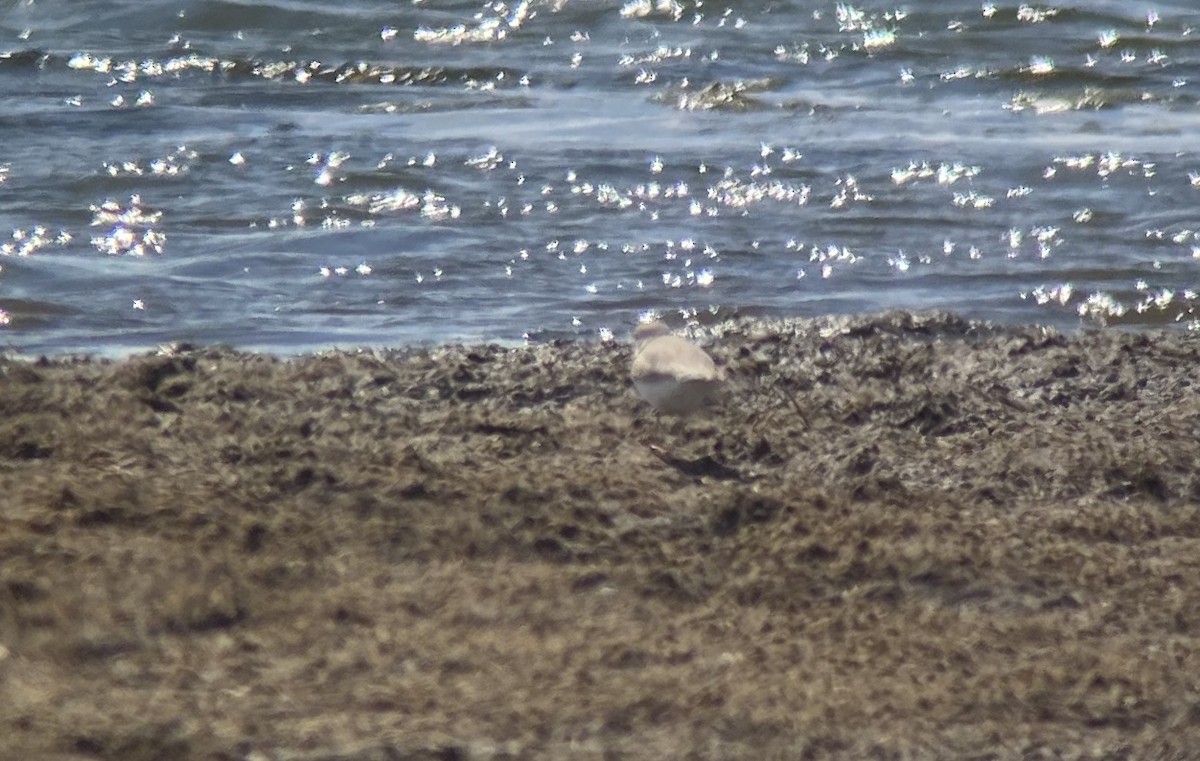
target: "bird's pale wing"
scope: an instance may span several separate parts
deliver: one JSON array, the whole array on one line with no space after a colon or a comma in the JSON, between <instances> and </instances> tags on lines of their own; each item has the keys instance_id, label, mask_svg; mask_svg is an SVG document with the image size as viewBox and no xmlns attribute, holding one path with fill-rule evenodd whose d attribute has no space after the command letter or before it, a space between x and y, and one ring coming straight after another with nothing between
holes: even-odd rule
<instances>
[{"instance_id":1,"label":"bird's pale wing","mask_svg":"<svg viewBox=\"0 0 1200 761\"><path fill-rule=\"evenodd\" d=\"M674 379L681 382L692 381L710 381L719 379L718 371L711 357L701 348L680 337L671 335L655 338L645 343L635 356L632 367L632 375L636 378L660 377Z\"/></svg>"}]
</instances>

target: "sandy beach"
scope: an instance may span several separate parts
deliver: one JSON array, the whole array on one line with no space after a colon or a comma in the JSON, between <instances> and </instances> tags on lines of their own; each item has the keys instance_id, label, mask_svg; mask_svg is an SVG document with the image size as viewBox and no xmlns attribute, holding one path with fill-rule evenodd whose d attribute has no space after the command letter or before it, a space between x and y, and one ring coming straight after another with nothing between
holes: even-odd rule
<instances>
[{"instance_id":1,"label":"sandy beach","mask_svg":"<svg viewBox=\"0 0 1200 761\"><path fill-rule=\"evenodd\" d=\"M706 345L729 380L711 414L683 420L659 417L631 390L628 343L449 347L282 358L193 346L122 360L0 360L0 746L2 759L328 761L418 759L1189 759L1200 753L1200 426L1200 334L1099 331L1065 335L1035 327L993 327L938 312L714 325Z\"/></svg>"}]
</instances>

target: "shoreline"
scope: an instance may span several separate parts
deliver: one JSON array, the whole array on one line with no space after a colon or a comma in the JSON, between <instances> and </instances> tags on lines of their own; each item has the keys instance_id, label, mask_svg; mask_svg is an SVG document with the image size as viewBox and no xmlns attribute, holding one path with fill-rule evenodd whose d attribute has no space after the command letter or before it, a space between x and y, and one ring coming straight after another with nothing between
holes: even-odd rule
<instances>
[{"instance_id":1,"label":"shoreline","mask_svg":"<svg viewBox=\"0 0 1200 761\"><path fill-rule=\"evenodd\" d=\"M472 337L430 338L404 343L356 342L352 339L325 343L309 342L295 344L221 341L213 342L191 338L111 346L92 351L68 348L47 350L40 344L31 348L17 345L0 346L0 361L54 362L83 360L117 362L148 355L173 351L218 350L247 355L259 355L285 360L324 355L369 353L385 355L434 350L452 346L522 349L571 343L584 345L628 343L639 313L634 311L627 320L613 326L610 339L596 331L582 334L562 331L536 332L525 338L476 335ZM1007 331L1039 330L1069 337L1092 332L1112 332L1136 334L1175 334L1191 332L1185 323L1170 321L1148 323L1120 321L1106 323L1081 319L1070 321L1055 319L1032 322L967 316L945 309L914 310L902 309L804 316L765 313L758 309L723 308L717 315L701 312L693 317L688 327L689 334L708 341L731 326L757 325L761 328L772 326L786 330L807 326L833 333L864 322L887 320L906 315L932 329L936 324L954 333L966 331L982 334ZM677 330L681 327L676 313L669 310L660 316Z\"/></svg>"},{"instance_id":2,"label":"shoreline","mask_svg":"<svg viewBox=\"0 0 1200 761\"><path fill-rule=\"evenodd\" d=\"M1059 331L968 322L947 313L891 313L847 318L744 320L709 327L709 349L730 380L711 415L680 421L659 418L630 389L628 343L568 342L519 347L453 345L279 358L210 347L120 359L0 360L0 703L0 728L18 756L70 758L560 758L973 756L1029 758L1184 757L1200 743L1200 510L1200 404L1192 376L1200 361L1200 336L1179 332Z\"/></svg>"}]
</instances>

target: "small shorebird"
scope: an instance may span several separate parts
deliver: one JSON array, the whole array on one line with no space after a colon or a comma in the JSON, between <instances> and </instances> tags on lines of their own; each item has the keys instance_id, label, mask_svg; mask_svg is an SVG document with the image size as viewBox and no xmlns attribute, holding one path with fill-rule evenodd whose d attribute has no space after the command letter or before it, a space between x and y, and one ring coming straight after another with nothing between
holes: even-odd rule
<instances>
[{"instance_id":1,"label":"small shorebird","mask_svg":"<svg viewBox=\"0 0 1200 761\"><path fill-rule=\"evenodd\" d=\"M633 331L636 347L631 370L631 376L638 393L658 411L665 414L683 416L707 406L723 381L723 375L706 352L698 346L681 337L673 335L662 322L652 321L640 325Z\"/></svg>"}]
</instances>

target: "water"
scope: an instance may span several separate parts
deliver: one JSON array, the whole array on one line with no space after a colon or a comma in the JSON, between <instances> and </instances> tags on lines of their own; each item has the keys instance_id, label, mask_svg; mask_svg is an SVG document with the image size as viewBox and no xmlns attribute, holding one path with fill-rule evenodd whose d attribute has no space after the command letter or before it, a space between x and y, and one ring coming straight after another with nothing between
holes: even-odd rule
<instances>
[{"instance_id":1,"label":"water","mask_svg":"<svg viewBox=\"0 0 1200 761\"><path fill-rule=\"evenodd\" d=\"M328 347L625 334L642 310L681 311L707 321L736 312L785 316L938 307L1004 322L1192 327L1200 269L1200 12L1181 3L1080 2L1050 6L1003 3L662 2L536 1L526 3L226 1L57 2L4 0L0 13L0 293L0 345L19 353L124 353L171 341L219 342L286 354Z\"/></svg>"}]
</instances>

